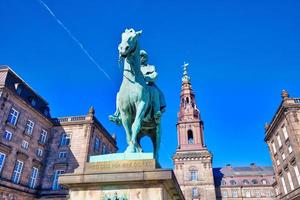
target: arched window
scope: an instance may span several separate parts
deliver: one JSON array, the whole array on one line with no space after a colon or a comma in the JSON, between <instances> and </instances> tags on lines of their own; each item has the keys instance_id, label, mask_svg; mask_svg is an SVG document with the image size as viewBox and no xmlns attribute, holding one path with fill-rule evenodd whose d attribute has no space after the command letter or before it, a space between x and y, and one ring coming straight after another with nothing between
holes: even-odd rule
<instances>
[{"instance_id":1,"label":"arched window","mask_svg":"<svg viewBox=\"0 0 300 200\"><path fill-rule=\"evenodd\" d=\"M258 181L255 179L254 179L250 182L253 182L251 183L255 185L258 184Z\"/></svg>"},{"instance_id":2,"label":"arched window","mask_svg":"<svg viewBox=\"0 0 300 200\"><path fill-rule=\"evenodd\" d=\"M260 181L262 182L261 183L264 185L265 185L269 182L265 179L264 179Z\"/></svg>"},{"instance_id":3,"label":"arched window","mask_svg":"<svg viewBox=\"0 0 300 200\"><path fill-rule=\"evenodd\" d=\"M250 183L248 180L244 179L243 181L243 185L249 185Z\"/></svg>"},{"instance_id":4,"label":"arched window","mask_svg":"<svg viewBox=\"0 0 300 200\"><path fill-rule=\"evenodd\" d=\"M188 130L188 144L194 144L193 131L192 130Z\"/></svg>"},{"instance_id":5,"label":"arched window","mask_svg":"<svg viewBox=\"0 0 300 200\"><path fill-rule=\"evenodd\" d=\"M191 173L191 181L197 181L198 177L198 175L197 171L193 170L189 173Z\"/></svg>"},{"instance_id":6,"label":"arched window","mask_svg":"<svg viewBox=\"0 0 300 200\"><path fill-rule=\"evenodd\" d=\"M231 180L230 183L232 185L236 185L238 183L234 180Z\"/></svg>"},{"instance_id":7,"label":"arched window","mask_svg":"<svg viewBox=\"0 0 300 200\"><path fill-rule=\"evenodd\" d=\"M186 97L186 103L189 104L189 97Z\"/></svg>"},{"instance_id":8,"label":"arched window","mask_svg":"<svg viewBox=\"0 0 300 200\"><path fill-rule=\"evenodd\" d=\"M199 193L197 188L192 188L192 197L194 198L199 197Z\"/></svg>"}]
</instances>

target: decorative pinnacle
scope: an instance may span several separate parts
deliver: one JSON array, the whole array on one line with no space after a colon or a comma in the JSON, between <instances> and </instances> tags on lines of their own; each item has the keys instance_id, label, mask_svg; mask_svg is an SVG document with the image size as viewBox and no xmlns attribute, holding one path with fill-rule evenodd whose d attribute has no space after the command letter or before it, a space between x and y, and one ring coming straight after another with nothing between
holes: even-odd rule
<instances>
[{"instance_id":1,"label":"decorative pinnacle","mask_svg":"<svg viewBox=\"0 0 300 200\"><path fill-rule=\"evenodd\" d=\"M91 106L88 113L90 115L94 115L95 114L95 110L93 106Z\"/></svg>"},{"instance_id":2,"label":"decorative pinnacle","mask_svg":"<svg viewBox=\"0 0 300 200\"><path fill-rule=\"evenodd\" d=\"M284 88L281 93L282 100L283 99L289 98L289 94Z\"/></svg>"},{"instance_id":3,"label":"decorative pinnacle","mask_svg":"<svg viewBox=\"0 0 300 200\"><path fill-rule=\"evenodd\" d=\"M189 78L187 69L189 65L189 63L185 63L184 61L183 68L184 72L183 73L182 81L185 82L190 82L190 76Z\"/></svg>"}]
</instances>

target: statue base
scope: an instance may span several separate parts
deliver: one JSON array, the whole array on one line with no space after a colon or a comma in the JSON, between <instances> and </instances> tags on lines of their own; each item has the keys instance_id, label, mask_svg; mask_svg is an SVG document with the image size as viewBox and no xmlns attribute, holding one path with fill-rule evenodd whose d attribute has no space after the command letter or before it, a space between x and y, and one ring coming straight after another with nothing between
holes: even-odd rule
<instances>
[{"instance_id":1,"label":"statue base","mask_svg":"<svg viewBox=\"0 0 300 200\"><path fill-rule=\"evenodd\" d=\"M70 200L88 200L92 199L105 200L111 200L115 199L122 200L184 200L184 197L172 169L160 169L156 168L157 165L155 159L146 159L149 154L143 155L145 159L133 159L136 155L127 157L123 155L118 154L111 157L106 155L93 157L90 158L91 162L86 163L84 173L80 174L64 174L59 177L59 183L69 189ZM117 157L121 159L118 160L112 160ZM102 161L104 160L111 160L109 161Z\"/></svg>"}]
</instances>

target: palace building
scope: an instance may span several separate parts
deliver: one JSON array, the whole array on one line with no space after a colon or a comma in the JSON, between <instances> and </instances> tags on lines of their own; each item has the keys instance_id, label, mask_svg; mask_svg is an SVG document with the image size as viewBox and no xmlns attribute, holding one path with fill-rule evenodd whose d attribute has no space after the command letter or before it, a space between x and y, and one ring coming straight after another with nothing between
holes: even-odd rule
<instances>
[{"instance_id":1,"label":"palace building","mask_svg":"<svg viewBox=\"0 0 300 200\"><path fill-rule=\"evenodd\" d=\"M274 176L274 172L271 166L264 167L253 164L249 166L233 167L230 164L223 168L212 168L212 154L205 145L204 136L204 124L201 117L199 108L196 103L195 94L192 88L191 79L188 74L185 66L181 87L180 100L180 108L178 114L177 130L178 138L178 146L173 157L175 175L182 190L186 200L237 200L241 199L258 200L271 200L276 199L273 184L275 183Z\"/></svg>"},{"instance_id":2,"label":"palace building","mask_svg":"<svg viewBox=\"0 0 300 200\"><path fill-rule=\"evenodd\" d=\"M284 200L296 200L300 199L300 130L300 123L299 119L300 113L300 98L290 98L288 92L283 90L281 95L282 99L278 109L275 114L270 124L266 124L265 128L266 132L265 139L268 145L275 173L276 182L274 184L275 192L276 190L277 199Z\"/></svg>"},{"instance_id":3,"label":"palace building","mask_svg":"<svg viewBox=\"0 0 300 200\"><path fill-rule=\"evenodd\" d=\"M11 69L6 66L0 66L0 199L9 199L26 200L45 199L64 200L68 198L68 190L58 185L58 177L65 173L83 173L90 156L103 154L114 153L118 150L115 136L110 134L95 117L95 111L92 106L86 114L80 116L52 117L48 103ZM282 91L282 101L270 124L266 126L266 133L265 140L268 145L274 166L258 166L253 163L248 166L233 166L229 165L221 168L212 168L213 155L205 144L204 135L204 124L197 105L190 77L185 66L182 81L177 126L178 146L173 157L175 175L186 200L271 200L280 199L285 200L300 199L300 145L300 124L299 120L300 110L300 98L290 98L286 91Z\"/></svg>"},{"instance_id":4,"label":"palace building","mask_svg":"<svg viewBox=\"0 0 300 200\"><path fill-rule=\"evenodd\" d=\"M58 179L59 175L64 173L81 172L90 155L96 155L116 152L117 149L115 137L110 135L108 132L94 116L95 112L92 106L86 115L57 118L51 117L48 103L40 96L23 80L11 69L6 66L0 66L0 174L0 199L32 200L33 199L66 199L69 192L58 184Z\"/></svg>"}]
</instances>

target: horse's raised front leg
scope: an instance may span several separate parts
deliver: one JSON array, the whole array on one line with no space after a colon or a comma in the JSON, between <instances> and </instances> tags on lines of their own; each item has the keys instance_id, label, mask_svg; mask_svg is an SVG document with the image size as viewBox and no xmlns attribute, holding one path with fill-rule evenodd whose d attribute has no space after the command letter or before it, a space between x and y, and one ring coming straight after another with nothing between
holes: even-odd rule
<instances>
[{"instance_id":1,"label":"horse's raised front leg","mask_svg":"<svg viewBox=\"0 0 300 200\"><path fill-rule=\"evenodd\" d=\"M136 110L136 114L135 119L132 125L132 135L131 142L134 147L135 147L136 151L138 151L137 138L137 133L138 135L141 129L141 125L146 111L146 103L142 101L137 105Z\"/></svg>"}]
</instances>

